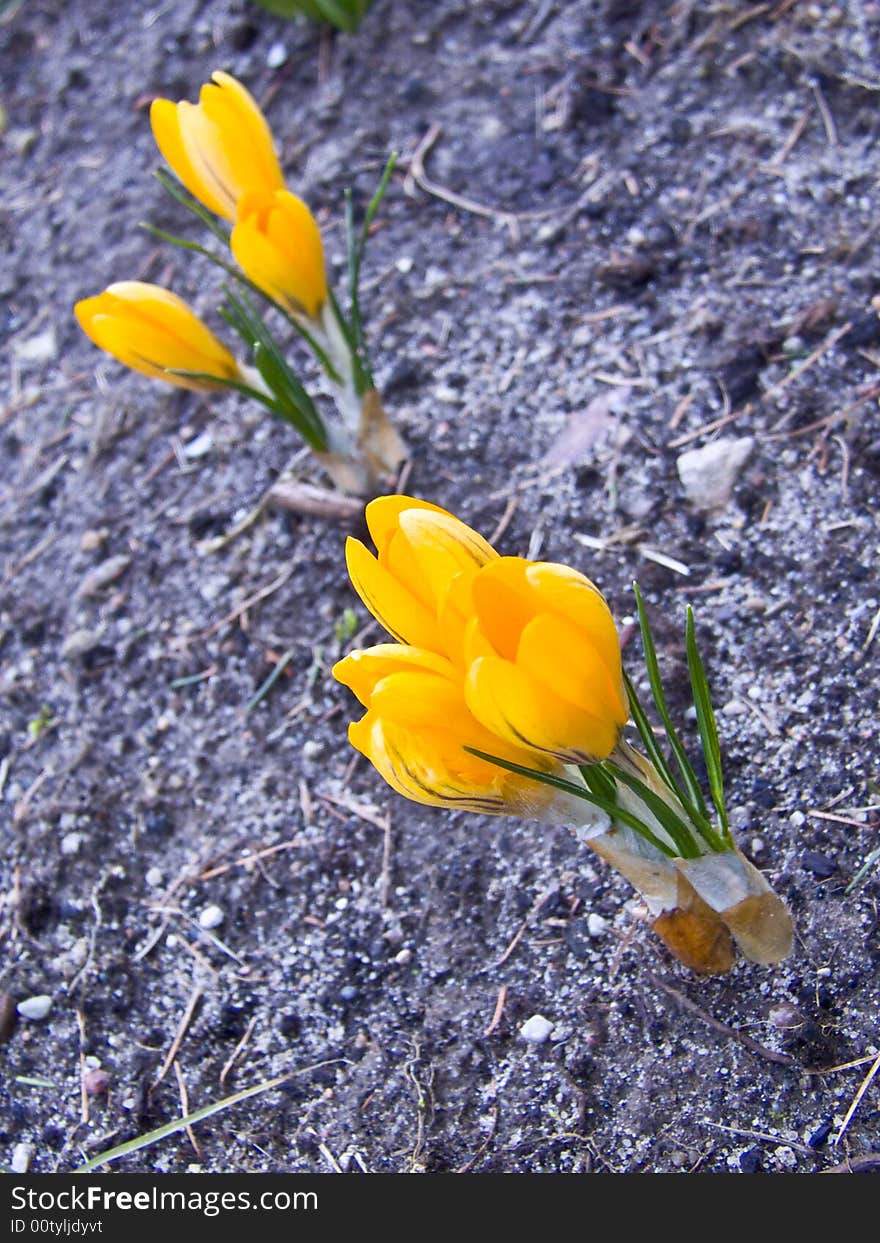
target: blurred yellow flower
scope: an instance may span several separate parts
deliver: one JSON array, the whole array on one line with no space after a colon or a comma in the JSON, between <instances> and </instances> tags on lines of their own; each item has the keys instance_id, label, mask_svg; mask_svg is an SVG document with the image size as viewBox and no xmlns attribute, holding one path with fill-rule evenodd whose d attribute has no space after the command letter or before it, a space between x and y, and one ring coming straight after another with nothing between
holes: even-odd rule
<instances>
[{"instance_id":1,"label":"blurred yellow flower","mask_svg":"<svg viewBox=\"0 0 880 1243\"><path fill-rule=\"evenodd\" d=\"M239 377L237 361L182 299L161 287L137 281L112 283L102 294L77 302L74 311L81 328L94 343L131 369L178 386L200 390L214 389L221 382ZM191 371L216 376L216 382L169 374L166 369Z\"/></svg>"},{"instance_id":2,"label":"blurred yellow flower","mask_svg":"<svg viewBox=\"0 0 880 1243\"><path fill-rule=\"evenodd\" d=\"M368 710L361 720L349 725L349 741L371 761L388 784L400 794L421 804L446 806L485 813L536 815L553 801L552 791L530 779L511 774L466 752L465 745L495 753L515 763L546 768L540 758L491 736L468 711L464 697L461 671L436 653L408 645L384 644L352 653L336 664L332 675L351 690Z\"/></svg>"},{"instance_id":3,"label":"blurred yellow flower","mask_svg":"<svg viewBox=\"0 0 880 1243\"><path fill-rule=\"evenodd\" d=\"M163 156L190 193L213 212L235 222L238 201L249 191L273 192L284 188L284 181L269 127L260 109L246 88L228 73L218 70L212 74L213 82L202 86L198 104L158 99L152 103L150 116L154 137Z\"/></svg>"},{"instance_id":4,"label":"blurred yellow flower","mask_svg":"<svg viewBox=\"0 0 880 1243\"><path fill-rule=\"evenodd\" d=\"M230 243L233 255L244 272L259 288L292 312L303 311L314 320L327 298L327 285L320 232L312 213L304 202L286 189L249 191L240 199L237 209L237 222L232 232Z\"/></svg>"}]
</instances>

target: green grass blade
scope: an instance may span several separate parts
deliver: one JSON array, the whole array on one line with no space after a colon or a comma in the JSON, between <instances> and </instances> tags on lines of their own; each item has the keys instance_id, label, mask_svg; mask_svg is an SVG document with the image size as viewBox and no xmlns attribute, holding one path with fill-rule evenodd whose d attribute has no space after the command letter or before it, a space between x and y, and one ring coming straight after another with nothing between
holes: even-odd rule
<instances>
[{"instance_id":1,"label":"green grass blade","mask_svg":"<svg viewBox=\"0 0 880 1243\"><path fill-rule=\"evenodd\" d=\"M326 434L315 406L302 385L279 355L267 348L261 340L254 343L254 362L261 376L278 400L279 409L285 419L293 424L313 450L321 453L327 449Z\"/></svg>"},{"instance_id":2,"label":"green grass blade","mask_svg":"<svg viewBox=\"0 0 880 1243\"><path fill-rule=\"evenodd\" d=\"M623 677L629 701L631 716L648 756L664 782L675 796L684 803L686 797L675 777L660 747L655 732L639 699L633 683L624 670Z\"/></svg>"},{"instance_id":3,"label":"green grass blade","mask_svg":"<svg viewBox=\"0 0 880 1243\"><path fill-rule=\"evenodd\" d=\"M872 868L880 859L880 847L870 853L861 867L854 876L844 892L847 896L853 891Z\"/></svg>"},{"instance_id":4,"label":"green grass blade","mask_svg":"<svg viewBox=\"0 0 880 1243\"><path fill-rule=\"evenodd\" d=\"M227 300L224 317L239 333L253 351L255 363L263 378L277 397L281 408L281 416L293 423L310 446L320 453L327 448L326 429L312 401L302 384L290 368L266 325L244 293L237 297L228 287L225 291Z\"/></svg>"},{"instance_id":5,"label":"green grass blade","mask_svg":"<svg viewBox=\"0 0 880 1243\"><path fill-rule=\"evenodd\" d=\"M684 858L698 858L702 852L693 837L686 821L675 812L664 799L633 774L621 768L614 766L615 777L633 791L660 823L676 845L678 854ZM716 848L720 848L720 844L716 839Z\"/></svg>"},{"instance_id":6,"label":"green grass blade","mask_svg":"<svg viewBox=\"0 0 880 1243\"><path fill-rule=\"evenodd\" d=\"M702 817L708 823L708 813L700 785L677 732L673 726L666 702L661 680L654 642L643 600L638 584L633 582L636 599L646 667L653 697L687 791L688 800Z\"/></svg>"},{"instance_id":7,"label":"green grass blade","mask_svg":"<svg viewBox=\"0 0 880 1243\"><path fill-rule=\"evenodd\" d=\"M568 793L599 808L612 818L627 825L647 840L666 856L672 858L676 857L675 851L657 837L652 830L635 816L600 794L555 775L528 768L465 745L464 750L473 755L506 770Z\"/></svg>"},{"instance_id":8,"label":"green grass blade","mask_svg":"<svg viewBox=\"0 0 880 1243\"><path fill-rule=\"evenodd\" d=\"M716 809L724 838L729 845L732 841L725 804L721 754L715 717L708 684L696 641L693 609L688 605L686 619L686 642L687 658L694 703L712 800Z\"/></svg>"},{"instance_id":9,"label":"green grass blade","mask_svg":"<svg viewBox=\"0 0 880 1243\"><path fill-rule=\"evenodd\" d=\"M119 1158L156 1143L169 1135L179 1132L240 1102L277 1087L292 1077L291 1072L249 1088L245 1089L169 1122L152 1131L109 1149L92 1158L77 1169L77 1173L89 1172Z\"/></svg>"}]
</instances>

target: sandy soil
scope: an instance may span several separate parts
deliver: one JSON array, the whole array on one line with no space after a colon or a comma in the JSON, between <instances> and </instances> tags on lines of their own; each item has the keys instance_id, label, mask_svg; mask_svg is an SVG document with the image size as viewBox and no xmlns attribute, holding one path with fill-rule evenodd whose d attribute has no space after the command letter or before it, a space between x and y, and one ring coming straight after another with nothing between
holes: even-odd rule
<instances>
[{"instance_id":1,"label":"sandy soil","mask_svg":"<svg viewBox=\"0 0 880 1243\"><path fill-rule=\"evenodd\" d=\"M554 2L377 0L359 36L328 38L234 0L181 0L148 8L76 0L26 0L0 16L3 395L0 425L3 1064L0 1162L60 1171L228 1094L290 1073L282 1087L225 1110L194 1130L146 1147L110 1168L133 1171L800 1171L877 1161L878 1079L850 1109L878 1054L878 908L877 817L876 576L880 366L877 259L880 6L873 3ZM341 650L338 622L355 601L342 568L345 525L272 511L214 553L203 543L233 527L288 467L309 476L294 436L231 396L213 400L152 385L96 353L71 318L73 301L124 277L168 283L214 319L213 272L136 229L141 218L180 232L187 222L149 175L158 162L145 111L152 96L192 97L217 66L237 74L265 105L290 183L320 215L329 261L339 273L343 189L364 203L391 148L402 152L365 268L365 299L380 386L414 453L408 490L452 509L488 535L505 519L499 548L575 564L601 584L622 626L633 616L632 577L648 597L676 713L684 714L683 612L692 602L717 703L737 838L789 903L799 929L794 956L774 970L741 963L724 979L696 979L668 958L621 879L587 858L565 831L418 808L394 797L344 742L352 704L327 671ZM707 513L683 493L677 457L722 436L754 438L727 505ZM518 1031L536 1013L554 1023L550 1040L531 1046ZM53 1001L43 1020L17 1016L16 1004L44 993ZM254 707L250 701L282 658L286 670ZM223 918L207 933L198 920L213 905Z\"/></svg>"}]
</instances>

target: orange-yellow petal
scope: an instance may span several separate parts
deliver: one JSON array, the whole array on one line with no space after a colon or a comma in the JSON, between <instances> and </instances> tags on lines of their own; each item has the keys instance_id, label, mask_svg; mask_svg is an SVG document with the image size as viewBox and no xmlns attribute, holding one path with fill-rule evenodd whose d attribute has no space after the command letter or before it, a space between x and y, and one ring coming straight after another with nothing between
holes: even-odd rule
<instances>
[{"instance_id":1,"label":"orange-yellow petal","mask_svg":"<svg viewBox=\"0 0 880 1243\"><path fill-rule=\"evenodd\" d=\"M532 563L516 557L502 557L487 564L476 577L472 586L474 606L483 632L498 654L508 660L515 660L521 634L525 626L538 610L539 604L525 574Z\"/></svg>"},{"instance_id":2,"label":"orange-yellow petal","mask_svg":"<svg viewBox=\"0 0 880 1243\"><path fill-rule=\"evenodd\" d=\"M554 563L539 562L528 566L525 579L541 601L541 610L555 613L571 622L573 626L587 635L611 674L619 691L621 699L625 704L621 673L621 659L618 633L607 602L592 582L577 571L567 566Z\"/></svg>"},{"instance_id":3,"label":"orange-yellow petal","mask_svg":"<svg viewBox=\"0 0 880 1243\"><path fill-rule=\"evenodd\" d=\"M554 756L562 762L582 764L606 758L616 746L619 730L615 722L594 716L562 698L509 661L494 657L480 657L470 666L465 684L466 701L472 713L489 731L512 745Z\"/></svg>"},{"instance_id":4,"label":"orange-yellow petal","mask_svg":"<svg viewBox=\"0 0 880 1243\"><path fill-rule=\"evenodd\" d=\"M441 636L435 615L430 611L378 561L359 540L349 538L346 543L346 560L352 584L367 608L387 631L401 642L440 653L444 650Z\"/></svg>"},{"instance_id":5,"label":"orange-yellow petal","mask_svg":"<svg viewBox=\"0 0 880 1243\"><path fill-rule=\"evenodd\" d=\"M316 318L327 297L327 283L320 232L311 211L301 199L285 190L268 192L256 191L245 194L238 202L237 221L230 240L233 255L246 275L265 292L292 311L303 311L312 318Z\"/></svg>"},{"instance_id":6,"label":"orange-yellow petal","mask_svg":"<svg viewBox=\"0 0 880 1243\"><path fill-rule=\"evenodd\" d=\"M520 638L516 661L517 667L566 701L599 718L611 720L622 727L629 716L617 683L594 642L593 632L579 629L565 618L544 613L527 622Z\"/></svg>"},{"instance_id":7,"label":"orange-yellow petal","mask_svg":"<svg viewBox=\"0 0 880 1243\"><path fill-rule=\"evenodd\" d=\"M387 643L351 652L335 664L331 672L334 678L352 691L364 706L370 707L374 689L378 683L394 674L405 672L417 672L428 673L449 680L455 675L451 666L442 656L417 647L394 643Z\"/></svg>"}]
</instances>

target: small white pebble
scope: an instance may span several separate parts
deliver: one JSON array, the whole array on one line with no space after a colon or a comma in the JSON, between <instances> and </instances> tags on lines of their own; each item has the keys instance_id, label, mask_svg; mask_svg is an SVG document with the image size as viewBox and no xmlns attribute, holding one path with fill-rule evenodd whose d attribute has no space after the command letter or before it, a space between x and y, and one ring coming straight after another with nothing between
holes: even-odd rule
<instances>
[{"instance_id":1,"label":"small white pebble","mask_svg":"<svg viewBox=\"0 0 880 1243\"><path fill-rule=\"evenodd\" d=\"M10 1165L11 1165L11 1171L16 1174L24 1174L28 1172L30 1167L31 1162L36 1150L33 1144L25 1142L18 1142L13 1149Z\"/></svg>"},{"instance_id":2,"label":"small white pebble","mask_svg":"<svg viewBox=\"0 0 880 1243\"><path fill-rule=\"evenodd\" d=\"M224 921L225 915L222 909L216 905L210 905L201 912L198 918L198 922L200 927L205 930L211 930L220 927Z\"/></svg>"},{"instance_id":3,"label":"small white pebble","mask_svg":"<svg viewBox=\"0 0 880 1243\"><path fill-rule=\"evenodd\" d=\"M323 746L321 742L309 739L303 745L301 754L305 760L313 760L318 758L321 754L323 750Z\"/></svg>"},{"instance_id":4,"label":"small white pebble","mask_svg":"<svg viewBox=\"0 0 880 1243\"><path fill-rule=\"evenodd\" d=\"M587 920L587 930L590 937L601 937L607 932L609 925L608 921L601 916L595 913L589 913Z\"/></svg>"},{"instance_id":5,"label":"small white pebble","mask_svg":"<svg viewBox=\"0 0 880 1243\"><path fill-rule=\"evenodd\" d=\"M162 885L164 877L161 869L156 866L151 866L145 874L145 882L151 888L157 888Z\"/></svg>"},{"instance_id":6,"label":"small white pebble","mask_svg":"<svg viewBox=\"0 0 880 1243\"><path fill-rule=\"evenodd\" d=\"M751 839L750 845L750 849L753 855L757 855L762 854L765 848L765 844L762 838L756 836Z\"/></svg>"},{"instance_id":7,"label":"small white pebble","mask_svg":"<svg viewBox=\"0 0 880 1243\"><path fill-rule=\"evenodd\" d=\"M399 951L394 957L393 961L399 965L407 965L412 959L412 950L405 948Z\"/></svg>"},{"instance_id":8,"label":"small white pebble","mask_svg":"<svg viewBox=\"0 0 880 1243\"><path fill-rule=\"evenodd\" d=\"M78 854L83 840L83 834L76 832L70 832L63 837L60 846L61 854L65 856L73 856Z\"/></svg>"},{"instance_id":9,"label":"small white pebble","mask_svg":"<svg viewBox=\"0 0 880 1243\"><path fill-rule=\"evenodd\" d=\"M519 1030L520 1036L529 1043L538 1044L544 1043L549 1037L553 1029L553 1024L542 1015L534 1015L523 1023Z\"/></svg>"},{"instance_id":10,"label":"small white pebble","mask_svg":"<svg viewBox=\"0 0 880 1243\"><path fill-rule=\"evenodd\" d=\"M197 459L206 455L210 452L214 444L213 437L209 431L205 431L189 442L183 445L183 452L186 457L190 459Z\"/></svg>"},{"instance_id":11,"label":"small white pebble","mask_svg":"<svg viewBox=\"0 0 880 1243\"><path fill-rule=\"evenodd\" d=\"M17 1011L20 1016L35 1021L41 1021L47 1017L52 1007L52 1000L51 996L44 994L28 998L17 1004Z\"/></svg>"},{"instance_id":12,"label":"small white pebble","mask_svg":"<svg viewBox=\"0 0 880 1243\"><path fill-rule=\"evenodd\" d=\"M266 58L266 65L271 69L275 69L279 68L286 62L288 55L285 45L281 41L277 41L270 46Z\"/></svg>"}]
</instances>

